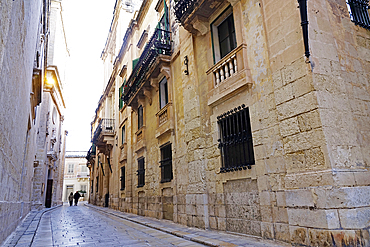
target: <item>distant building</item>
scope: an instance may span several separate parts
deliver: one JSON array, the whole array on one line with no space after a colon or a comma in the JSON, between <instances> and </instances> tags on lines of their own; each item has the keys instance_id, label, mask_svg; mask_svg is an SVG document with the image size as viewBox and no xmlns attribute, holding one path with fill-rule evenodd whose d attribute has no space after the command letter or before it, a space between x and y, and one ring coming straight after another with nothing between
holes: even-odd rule
<instances>
[{"instance_id":1,"label":"distant building","mask_svg":"<svg viewBox=\"0 0 370 247\"><path fill-rule=\"evenodd\" d=\"M63 197L62 202L68 202L68 197L71 192L74 193L78 190L82 196L79 201L88 201L89 197L90 187L89 189L90 174L88 168L86 164L86 152L82 152L66 151L65 162L64 174L63 187Z\"/></svg>"}]
</instances>

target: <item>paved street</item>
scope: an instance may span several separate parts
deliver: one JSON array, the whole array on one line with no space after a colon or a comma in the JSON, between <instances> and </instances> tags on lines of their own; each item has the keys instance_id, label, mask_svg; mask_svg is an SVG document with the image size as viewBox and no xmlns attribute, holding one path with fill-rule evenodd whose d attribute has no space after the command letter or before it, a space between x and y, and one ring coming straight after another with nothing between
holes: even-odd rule
<instances>
[{"instance_id":1,"label":"paved street","mask_svg":"<svg viewBox=\"0 0 370 247\"><path fill-rule=\"evenodd\" d=\"M79 206L74 206L70 207L66 205L45 212L42 216L39 214L32 219L26 219L23 226L19 227L24 231L17 231L4 243L3 247L14 246L18 247L29 246L35 247L64 246L102 246L106 247L115 246L211 246L257 246L261 247L286 246L285 244L254 238L192 228L176 224L170 221L160 220L124 213L106 208L80 204Z\"/></svg>"}]
</instances>

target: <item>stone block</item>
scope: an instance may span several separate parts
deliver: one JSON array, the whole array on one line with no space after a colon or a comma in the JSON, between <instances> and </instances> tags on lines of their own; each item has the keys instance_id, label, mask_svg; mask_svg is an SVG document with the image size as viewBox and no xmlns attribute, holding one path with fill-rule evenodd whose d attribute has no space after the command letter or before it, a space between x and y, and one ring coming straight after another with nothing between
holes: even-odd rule
<instances>
[{"instance_id":1,"label":"stone block","mask_svg":"<svg viewBox=\"0 0 370 247\"><path fill-rule=\"evenodd\" d=\"M270 206L260 206L260 208L261 218L262 222L273 222L272 211L272 207Z\"/></svg>"},{"instance_id":2,"label":"stone block","mask_svg":"<svg viewBox=\"0 0 370 247\"><path fill-rule=\"evenodd\" d=\"M370 172L366 170L367 171L358 172L354 172L354 174L356 185L370 185Z\"/></svg>"},{"instance_id":3,"label":"stone block","mask_svg":"<svg viewBox=\"0 0 370 247\"><path fill-rule=\"evenodd\" d=\"M293 94L293 87L291 83L288 84L280 88L275 90L274 95L275 93L275 99L276 105L279 105L283 103L293 99L294 98L295 98Z\"/></svg>"},{"instance_id":4,"label":"stone block","mask_svg":"<svg viewBox=\"0 0 370 247\"><path fill-rule=\"evenodd\" d=\"M362 207L364 208L348 209L338 209L341 226L345 229L362 229L370 226L370 207Z\"/></svg>"},{"instance_id":5,"label":"stone block","mask_svg":"<svg viewBox=\"0 0 370 247\"><path fill-rule=\"evenodd\" d=\"M309 172L297 174L289 174L285 176L285 187L288 189L296 189L304 187L312 187L321 186L332 185L334 184L333 175L328 171L318 171L316 172Z\"/></svg>"},{"instance_id":6,"label":"stone block","mask_svg":"<svg viewBox=\"0 0 370 247\"><path fill-rule=\"evenodd\" d=\"M317 198L317 207L322 208L344 208L361 207L370 206L370 186L362 186L360 187L355 187L333 188L316 188L315 191Z\"/></svg>"},{"instance_id":7,"label":"stone block","mask_svg":"<svg viewBox=\"0 0 370 247\"><path fill-rule=\"evenodd\" d=\"M277 191L276 194L276 206L283 207L287 206L286 205L286 200L285 191Z\"/></svg>"},{"instance_id":8,"label":"stone block","mask_svg":"<svg viewBox=\"0 0 370 247\"><path fill-rule=\"evenodd\" d=\"M272 212L273 222L286 223L288 223L288 217L287 208L283 207L277 207L273 206L272 208Z\"/></svg>"},{"instance_id":9,"label":"stone block","mask_svg":"<svg viewBox=\"0 0 370 247\"><path fill-rule=\"evenodd\" d=\"M307 246L309 241L308 238L308 233L307 228L302 227L290 226L289 227L290 242L293 244L302 245Z\"/></svg>"},{"instance_id":10,"label":"stone block","mask_svg":"<svg viewBox=\"0 0 370 247\"><path fill-rule=\"evenodd\" d=\"M309 189L299 189L295 190L289 190L285 191L286 201L286 205L289 207L312 207L314 206L314 202L313 191L312 191Z\"/></svg>"},{"instance_id":11,"label":"stone block","mask_svg":"<svg viewBox=\"0 0 370 247\"><path fill-rule=\"evenodd\" d=\"M318 107L316 92L311 92L302 96L289 101L282 104L278 105L276 109L277 109L278 118L279 120L283 120L304 113L314 110Z\"/></svg>"},{"instance_id":12,"label":"stone block","mask_svg":"<svg viewBox=\"0 0 370 247\"><path fill-rule=\"evenodd\" d=\"M276 238L274 236L274 228L272 223L262 222L261 223L261 236L266 239L272 239Z\"/></svg>"},{"instance_id":13,"label":"stone block","mask_svg":"<svg viewBox=\"0 0 370 247\"><path fill-rule=\"evenodd\" d=\"M340 227L339 218L337 210L315 210L295 208L288 208L288 212L289 222L290 225L294 225L306 227L313 227L327 229L334 229Z\"/></svg>"},{"instance_id":14,"label":"stone block","mask_svg":"<svg viewBox=\"0 0 370 247\"><path fill-rule=\"evenodd\" d=\"M298 121L297 117L293 117L282 121L279 124L280 128L280 132L282 136L283 137L284 137L296 134L300 132L299 125L298 126Z\"/></svg>"},{"instance_id":15,"label":"stone block","mask_svg":"<svg viewBox=\"0 0 370 247\"><path fill-rule=\"evenodd\" d=\"M305 132L301 132L295 135L290 136L286 137L283 139L284 145L284 150L288 153L293 153L298 151L305 150L321 146L325 144L325 137L322 129L313 129L313 130Z\"/></svg>"},{"instance_id":16,"label":"stone block","mask_svg":"<svg viewBox=\"0 0 370 247\"><path fill-rule=\"evenodd\" d=\"M290 240L290 236L289 225L287 224L280 223L276 223L274 224L275 228L275 238L282 241L289 242Z\"/></svg>"}]
</instances>

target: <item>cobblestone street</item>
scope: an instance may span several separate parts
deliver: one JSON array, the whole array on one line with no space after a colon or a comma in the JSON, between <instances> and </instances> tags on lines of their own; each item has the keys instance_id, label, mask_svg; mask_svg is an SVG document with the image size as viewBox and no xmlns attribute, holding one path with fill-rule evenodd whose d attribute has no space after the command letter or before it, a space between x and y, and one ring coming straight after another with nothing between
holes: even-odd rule
<instances>
[{"instance_id":1,"label":"cobblestone street","mask_svg":"<svg viewBox=\"0 0 370 247\"><path fill-rule=\"evenodd\" d=\"M19 247L28 246L38 247L59 246L103 246L107 247L114 246L262 246L289 246L285 244L281 245L271 241L224 233L191 228L173 223L165 220L159 220L121 212L89 205L79 205L70 207L66 205L47 211L40 217L36 215L33 220L26 219L23 223L8 239L3 246L15 246Z\"/></svg>"}]
</instances>

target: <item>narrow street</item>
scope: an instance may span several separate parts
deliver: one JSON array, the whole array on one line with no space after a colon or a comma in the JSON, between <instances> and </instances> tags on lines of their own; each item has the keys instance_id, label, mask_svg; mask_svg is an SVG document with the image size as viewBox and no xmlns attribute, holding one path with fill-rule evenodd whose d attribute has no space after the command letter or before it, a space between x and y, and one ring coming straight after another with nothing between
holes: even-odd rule
<instances>
[{"instance_id":1,"label":"narrow street","mask_svg":"<svg viewBox=\"0 0 370 247\"><path fill-rule=\"evenodd\" d=\"M155 219L121 212L105 208L81 204L71 207L66 204L62 206L46 212L37 220L38 216L34 216L33 220L25 220L21 227L4 243L3 247L8 247L12 246L21 247L30 246L34 247L65 246L102 246L106 247L117 246L214 246L250 246L263 247L290 246L283 243L279 244L271 241L219 232L191 228L168 221ZM23 228L23 232L19 231Z\"/></svg>"},{"instance_id":2,"label":"narrow street","mask_svg":"<svg viewBox=\"0 0 370 247\"><path fill-rule=\"evenodd\" d=\"M31 246L75 246L79 245L86 246L173 246L204 246L187 240L135 223L113 216L104 214L87 207L82 205L69 207L65 205L53 211L46 213L42 218L40 230L37 231L35 238Z\"/></svg>"}]
</instances>

